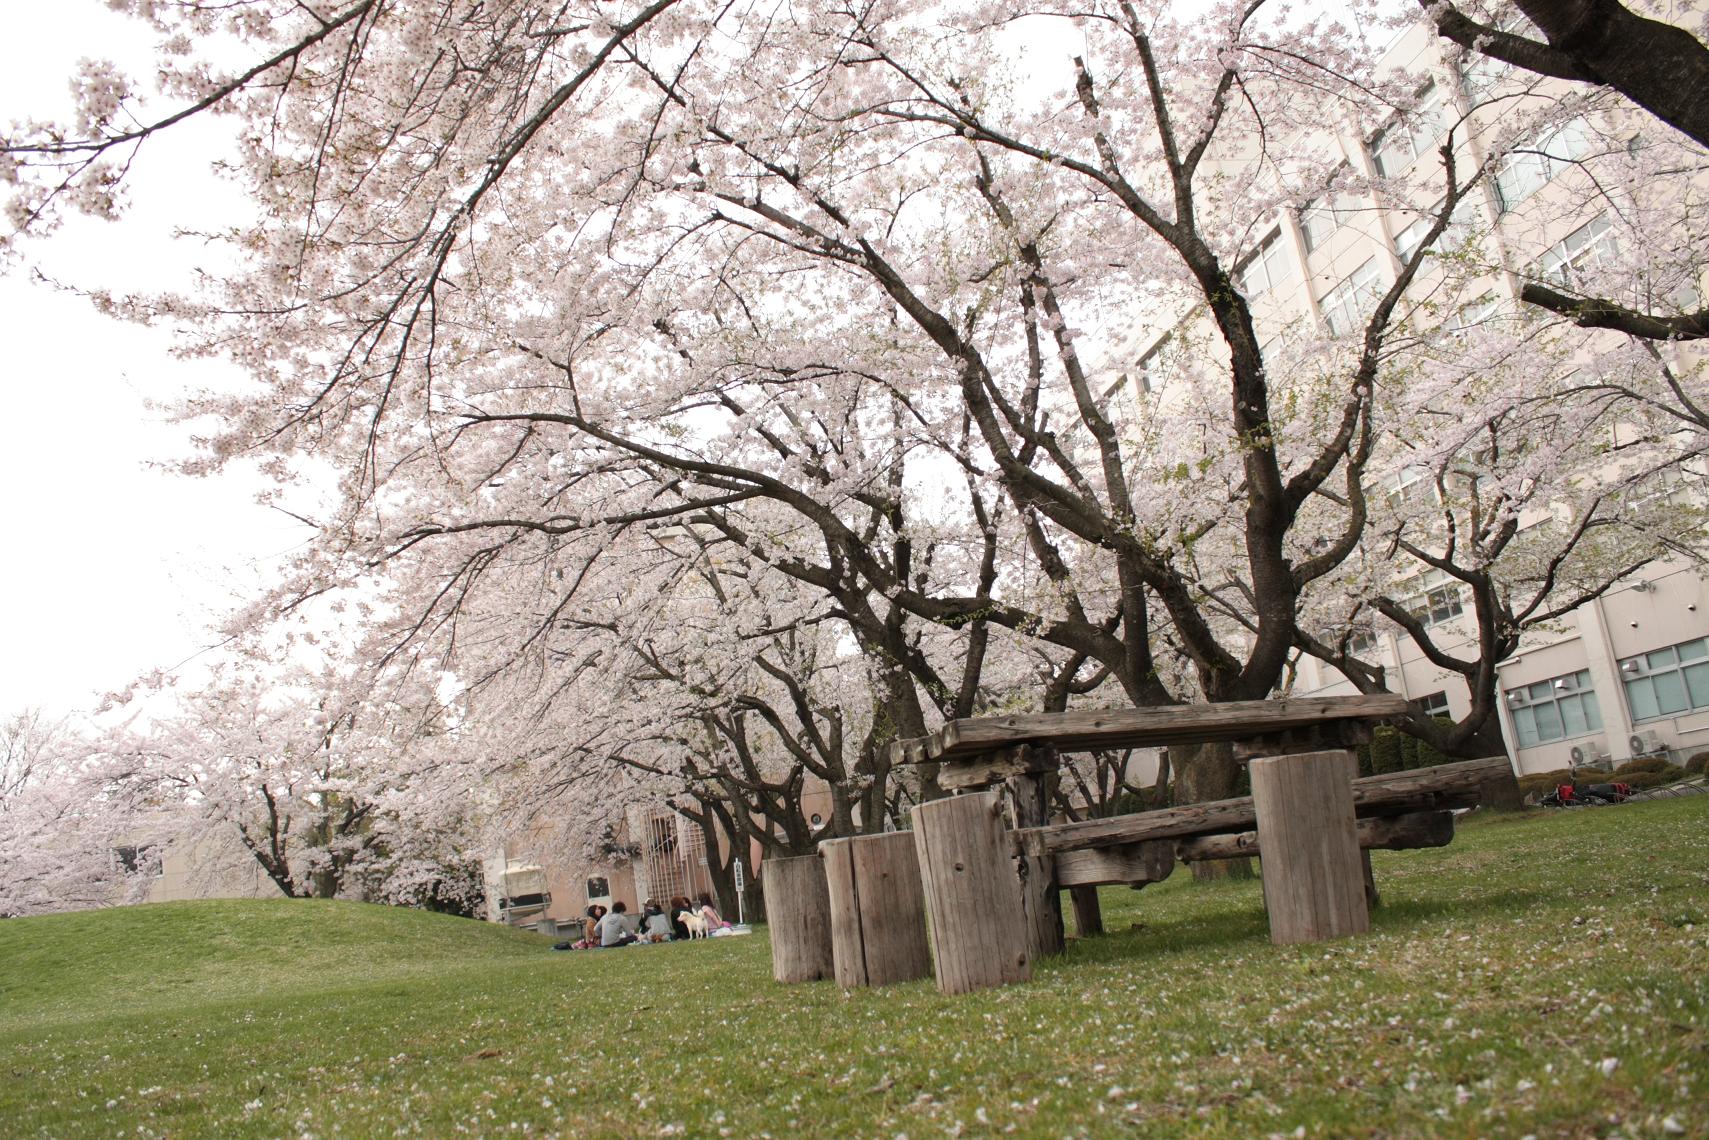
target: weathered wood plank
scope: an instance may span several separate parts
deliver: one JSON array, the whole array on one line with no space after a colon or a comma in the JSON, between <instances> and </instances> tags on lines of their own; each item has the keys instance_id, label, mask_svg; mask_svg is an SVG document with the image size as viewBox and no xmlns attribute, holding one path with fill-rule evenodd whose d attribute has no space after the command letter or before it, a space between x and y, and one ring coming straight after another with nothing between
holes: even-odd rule
<instances>
[{"instance_id":1,"label":"weathered wood plank","mask_svg":"<svg viewBox=\"0 0 1709 1140\"><path fill-rule=\"evenodd\" d=\"M1264 849L1262 886L1273 944L1282 945L1313 942L1363 933L1370 928L1352 786L1357 773L1357 756L1350 751L1338 750L1257 758L1249 765L1257 826Z\"/></svg>"},{"instance_id":2,"label":"weathered wood plank","mask_svg":"<svg viewBox=\"0 0 1709 1140\"><path fill-rule=\"evenodd\" d=\"M768 858L761 864L775 979L783 983L805 982L834 976L831 909L824 863L818 854L792 858Z\"/></svg>"},{"instance_id":3,"label":"weathered wood plank","mask_svg":"<svg viewBox=\"0 0 1709 1140\"><path fill-rule=\"evenodd\" d=\"M1257 820L1250 796L1143 813L1054 825L1014 832L1017 850L1036 853L1054 853L1161 839L1253 830ZM1358 779L1352 782L1356 814L1364 817L1475 806L1481 786L1492 772L1509 766L1505 757L1492 757Z\"/></svg>"},{"instance_id":4,"label":"weathered wood plank","mask_svg":"<svg viewBox=\"0 0 1709 1140\"><path fill-rule=\"evenodd\" d=\"M1349 697L1287 698L1257 701L1026 714L952 721L924 739L924 759L958 759L1029 742L1053 744L1059 752L1231 741L1341 720L1381 719L1399 715L1406 710L1406 699L1393 693Z\"/></svg>"},{"instance_id":5,"label":"weathered wood plank","mask_svg":"<svg viewBox=\"0 0 1709 1140\"><path fill-rule=\"evenodd\" d=\"M1053 748L1019 745L958 761L945 766L939 773L939 785L948 790L978 789L1014 777L1047 773L1054 775L1060 767L1060 760Z\"/></svg>"},{"instance_id":6,"label":"weathered wood plank","mask_svg":"<svg viewBox=\"0 0 1709 1140\"><path fill-rule=\"evenodd\" d=\"M1452 811L1410 813L1398 816L1361 819L1358 823L1358 838L1361 849L1414 849L1447 846L1455 835ZM1183 862L1262 855L1259 832L1255 830L1186 839L1176 844L1175 855ZM1070 855L1066 853L1058 856L1059 868ZM1111 879L1104 882L1129 881L1124 879Z\"/></svg>"},{"instance_id":7,"label":"weathered wood plank","mask_svg":"<svg viewBox=\"0 0 1709 1140\"><path fill-rule=\"evenodd\" d=\"M1061 954L1065 949L1065 936L1053 856L1020 854L1015 856L1029 941L1028 952L1033 960ZM1020 746L1016 761L1023 769L1006 780L1011 814L1011 824L1015 829L1044 825L1049 819L1049 806L1057 779L1058 760L1049 750Z\"/></svg>"},{"instance_id":8,"label":"weathered wood plank","mask_svg":"<svg viewBox=\"0 0 1709 1140\"><path fill-rule=\"evenodd\" d=\"M1096 886L1070 886L1069 890L1074 916L1077 937L1086 938L1105 933L1098 893Z\"/></svg>"},{"instance_id":9,"label":"weathered wood plank","mask_svg":"<svg viewBox=\"0 0 1709 1140\"><path fill-rule=\"evenodd\" d=\"M824 863L830 912L834 977L841 988L885 985L927 976L931 970L921 878L914 840L905 832L821 841L819 850Z\"/></svg>"},{"instance_id":10,"label":"weathered wood plank","mask_svg":"<svg viewBox=\"0 0 1709 1140\"><path fill-rule=\"evenodd\" d=\"M1021 889L1004 826L1001 794L994 791L933 800L916 806L911 815L920 876L930 922L930 933L938 990L946 994L964 993L980 988L1029 980L1032 973L1028 934L1015 920L1022 912Z\"/></svg>"},{"instance_id":11,"label":"weathered wood plank","mask_svg":"<svg viewBox=\"0 0 1709 1140\"><path fill-rule=\"evenodd\" d=\"M887 747L888 762L892 765L925 763L930 760L927 750L928 737L919 737L892 741Z\"/></svg>"},{"instance_id":12,"label":"weathered wood plank","mask_svg":"<svg viewBox=\"0 0 1709 1140\"><path fill-rule=\"evenodd\" d=\"M1163 881L1172 872L1176 858L1174 842L1166 840L1158 840L1114 847L1106 847L1063 852L1056 857L1057 882L1064 887L1084 887L1115 883L1145 883Z\"/></svg>"}]
</instances>

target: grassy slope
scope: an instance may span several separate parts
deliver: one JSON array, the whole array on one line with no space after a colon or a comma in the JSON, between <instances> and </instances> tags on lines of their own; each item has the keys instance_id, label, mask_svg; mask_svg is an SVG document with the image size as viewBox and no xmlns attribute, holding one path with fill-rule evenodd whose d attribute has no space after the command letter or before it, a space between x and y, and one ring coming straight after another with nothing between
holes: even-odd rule
<instances>
[{"instance_id":1,"label":"grassy slope","mask_svg":"<svg viewBox=\"0 0 1709 1140\"><path fill-rule=\"evenodd\" d=\"M1023 986L946 999L925 983L845 994L829 983L784 988L771 983L763 936L601 953L551 954L537 937L446 917L348 904L277 901L178 904L0 922L0 1133L8 1135L348 1135L520 1131L585 1135L870 1135L1015 1132L1032 1135L1339 1135L1709 1135L1709 797L1473 823L1447 851L1377 854L1386 905L1369 937L1288 950L1268 945L1256 883L1195 887L1183 876L1145 892L1105 891L1111 936L1077 945Z\"/></svg>"}]
</instances>

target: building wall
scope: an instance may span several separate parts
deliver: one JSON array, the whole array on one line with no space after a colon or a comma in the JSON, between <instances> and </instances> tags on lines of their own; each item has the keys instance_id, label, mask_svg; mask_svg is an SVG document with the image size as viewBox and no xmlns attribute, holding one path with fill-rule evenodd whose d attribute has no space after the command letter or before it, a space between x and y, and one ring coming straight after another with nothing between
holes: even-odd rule
<instances>
[{"instance_id":1,"label":"building wall","mask_svg":"<svg viewBox=\"0 0 1709 1140\"><path fill-rule=\"evenodd\" d=\"M144 901L153 902L223 898L262 898L283 897L283 892L265 873L235 835L227 831L215 831L192 843L172 844L162 855L160 876L151 885Z\"/></svg>"},{"instance_id":2,"label":"building wall","mask_svg":"<svg viewBox=\"0 0 1709 1140\"><path fill-rule=\"evenodd\" d=\"M1664 747L1680 758L1709 747L1709 707L1645 717L1634 713L1631 658L1709 636L1709 605L1701 572L1683 562L1651 566L1548 629L1529 632L1519 652L1500 666L1501 726L1516 768L1522 773L1558 769L1573 762L1574 749L1588 759L1605 756L1614 763ZM1318 333L1329 331L1323 298L1369 260L1377 266L1379 291L1386 291L1402 267L1396 240L1417 217L1355 190L1346 195L1344 222L1309 250L1299 214L1280 210L1270 226L1254 227L1255 250L1273 228L1284 257L1279 281L1270 289L1246 289L1261 338L1304 326ZM1428 71L1451 106L1451 119L1465 115L1462 171L1482 163L1509 115L1546 105L1571 87L1543 82L1534 94L1475 105L1465 78L1444 62L1438 37L1421 23L1398 35L1384 59L1390 70ZM1593 219L1602 207L1589 207L1570 167L1532 191L1521 209L1506 214L1490 179L1469 192L1465 210L1495 249L1505 242L1533 257ZM1147 388L1140 379L1142 362L1166 337L1179 344L1213 344L1216 335L1197 297L1185 297L1177 308L1151 314L1136 325L1100 374L1111 395L1130 383L1127 401L1149 400L1165 412L1177 397L1165 386ZM1469 712L1470 696L1459 676L1438 668L1404 635L1380 629L1366 658L1384 667L1389 688L1416 701L1441 695L1456 718ZM1533 743L1523 740L1517 724L1538 685L1592 702L1600 728L1587 724ZM1329 114L1321 131L1288 144L1332 161L1345 161L1355 174L1376 175L1370 126ZM1303 658L1290 691L1300 695L1352 693L1356 690L1339 673L1314 659ZM1477 655L1470 612L1431 628L1443 650ZM1508 308L1517 307L1519 282L1509 273L1494 272L1461 293L1459 301L1486 290ZM1412 291L1421 295L1432 287L1436 272L1427 261ZM1416 164L1436 160L1423 153L1413 161L1427 195L1434 184ZM1219 160L1235 168L1248 159L1235 146ZM1709 705L1709 669L1706 665L1702 694ZM1602 125L1619 132L1623 124L1613 118ZM1628 130L1649 129L1636 121Z\"/></svg>"}]
</instances>

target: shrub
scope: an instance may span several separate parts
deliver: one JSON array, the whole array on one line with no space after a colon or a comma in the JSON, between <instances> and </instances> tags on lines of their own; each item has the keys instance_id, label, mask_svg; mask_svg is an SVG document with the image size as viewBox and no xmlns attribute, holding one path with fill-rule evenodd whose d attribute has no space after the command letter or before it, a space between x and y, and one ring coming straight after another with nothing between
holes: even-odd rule
<instances>
[{"instance_id":1,"label":"shrub","mask_svg":"<svg viewBox=\"0 0 1709 1140\"><path fill-rule=\"evenodd\" d=\"M1370 745L1372 774L1383 774L1401 771L1402 741L1405 737L1397 730L1387 726L1383 726L1376 729Z\"/></svg>"},{"instance_id":2,"label":"shrub","mask_svg":"<svg viewBox=\"0 0 1709 1140\"><path fill-rule=\"evenodd\" d=\"M1689 775L1702 775L1709 771L1709 752L1700 752L1689 758L1684 767L1684 771Z\"/></svg>"},{"instance_id":3,"label":"shrub","mask_svg":"<svg viewBox=\"0 0 1709 1140\"><path fill-rule=\"evenodd\" d=\"M1631 759L1615 769L1615 776L1624 776L1647 772L1657 772L1672 766L1665 757L1654 756Z\"/></svg>"},{"instance_id":4,"label":"shrub","mask_svg":"<svg viewBox=\"0 0 1709 1140\"><path fill-rule=\"evenodd\" d=\"M1646 789L1678 782L1686 777L1684 770L1678 766L1667 765L1658 771L1640 771L1620 776L1621 781L1627 783L1635 790Z\"/></svg>"},{"instance_id":5,"label":"shrub","mask_svg":"<svg viewBox=\"0 0 1709 1140\"><path fill-rule=\"evenodd\" d=\"M1427 741L1420 739L1417 743L1416 767L1425 768L1438 766L1450 762L1449 758Z\"/></svg>"}]
</instances>

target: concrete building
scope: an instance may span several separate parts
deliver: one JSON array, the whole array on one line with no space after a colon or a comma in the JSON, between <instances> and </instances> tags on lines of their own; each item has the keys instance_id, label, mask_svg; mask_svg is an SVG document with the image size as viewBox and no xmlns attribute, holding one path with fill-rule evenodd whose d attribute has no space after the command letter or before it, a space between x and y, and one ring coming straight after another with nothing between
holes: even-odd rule
<instances>
[{"instance_id":1,"label":"concrete building","mask_svg":"<svg viewBox=\"0 0 1709 1140\"><path fill-rule=\"evenodd\" d=\"M1671 754L1676 761L1709 748L1709 602L1700 570L1686 558L1647 566L1546 631L1533 632L1499 670L1501 730L1520 774L1603 759L1615 765L1635 755ZM1233 275L1250 302L1265 345L1300 332L1337 337L1354 334L1430 228L1426 216L1363 191L1347 190L1276 215ZM1666 130L1635 115L1626 123L1603 113L1595 119L1556 116L1467 196L1443 242L1450 249L1474 232L1546 281L1571 282L1574 273L1616 253L1606 202L1587 191L1577 163L1593 139L1627 138L1634 147L1644 131ZM1319 133L1294 143L1354 173L1353 185L1415 173L1426 196L1431 182L1421 164L1432 159L1451 123L1462 123L1463 169L1476 169L1517 119L1559 100L1570 86L1525 76L1532 89L1513 94L1520 77L1485 59L1450 66L1434 30L1418 24L1395 39L1383 66L1427 78L1410 110L1373 129L1332 113ZM1170 354L1199 351L1215 335L1200 303L1188 297L1173 309L1163 308L1115 349L1099 373L1112 408L1170 407ZM1388 686L1430 711L1464 716L1471 704L1462 678L1434 665L1399 628L1380 621L1360 632L1360 656L1385 668ZM1463 585L1419 564L1410 610L1449 651L1476 647ZM1519 311L1519 278L1512 272L1493 271L1443 301L1438 319L1452 328ZM1356 691L1340 673L1313 658L1302 658L1289 690L1302 696ZM1409 468L1382 471L1376 492L1402 497L1437 493ZM1673 493L1703 501L1701 477L1686 470ZM1414 206L1431 211L1443 201L1439 191ZM1422 272L1413 290L1431 290L1432 278ZM1223 159L1232 169L1245 160L1237 154Z\"/></svg>"}]
</instances>

